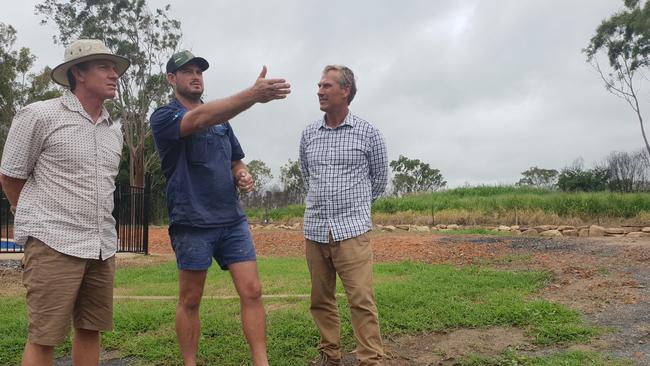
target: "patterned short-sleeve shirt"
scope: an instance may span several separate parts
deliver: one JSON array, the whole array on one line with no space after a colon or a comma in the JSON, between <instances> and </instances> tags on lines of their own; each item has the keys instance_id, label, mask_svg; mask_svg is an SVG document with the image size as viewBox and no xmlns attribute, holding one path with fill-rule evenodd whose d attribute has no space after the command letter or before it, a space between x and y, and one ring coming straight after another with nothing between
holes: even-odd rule
<instances>
[{"instance_id":1,"label":"patterned short-sleeve shirt","mask_svg":"<svg viewBox=\"0 0 650 366\"><path fill-rule=\"evenodd\" d=\"M39 239L58 252L81 258L104 259L114 255L117 247L116 222L112 215L114 204L115 179L118 172L123 143L120 123L112 122L105 108L95 124L72 92L66 91L61 97L31 104L20 110L13 120L5 145L0 168L0 173L9 177L26 180L18 201L14 225L14 238L17 244L24 245L29 236Z\"/></svg>"}]
</instances>

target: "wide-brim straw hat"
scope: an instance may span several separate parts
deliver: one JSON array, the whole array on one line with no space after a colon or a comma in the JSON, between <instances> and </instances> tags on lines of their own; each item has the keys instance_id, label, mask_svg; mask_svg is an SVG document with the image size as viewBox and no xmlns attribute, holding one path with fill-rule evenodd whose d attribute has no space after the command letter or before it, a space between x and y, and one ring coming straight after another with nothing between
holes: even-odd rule
<instances>
[{"instance_id":1,"label":"wide-brim straw hat","mask_svg":"<svg viewBox=\"0 0 650 366\"><path fill-rule=\"evenodd\" d=\"M53 69L51 75L53 81L63 86L69 87L67 75L68 70L73 66L80 63L93 60L109 60L115 63L118 75L121 76L127 70L130 65L130 61L126 58L112 53L104 44L101 40L89 39L80 39L67 46L64 52L64 62Z\"/></svg>"}]
</instances>

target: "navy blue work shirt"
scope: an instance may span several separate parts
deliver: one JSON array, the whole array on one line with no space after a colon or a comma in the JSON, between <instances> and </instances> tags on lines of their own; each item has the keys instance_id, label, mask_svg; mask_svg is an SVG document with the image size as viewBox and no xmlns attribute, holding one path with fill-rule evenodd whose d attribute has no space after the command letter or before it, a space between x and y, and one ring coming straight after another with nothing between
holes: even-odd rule
<instances>
[{"instance_id":1,"label":"navy blue work shirt","mask_svg":"<svg viewBox=\"0 0 650 366\"><path fill-rule=\"evenodd\" d=\"M168 104L155 110L150 118L151 130L161 162L161 167L167 179L167 206L171 225L178 225L198 227L220 227L234 225L246 219L237 197L235 181L231 169L231 162L244 158L244 153L229 123L223 123L185 137L180 137L180 123L187 110L180 102L175 99Z\"/></svg>"}]
</instances>

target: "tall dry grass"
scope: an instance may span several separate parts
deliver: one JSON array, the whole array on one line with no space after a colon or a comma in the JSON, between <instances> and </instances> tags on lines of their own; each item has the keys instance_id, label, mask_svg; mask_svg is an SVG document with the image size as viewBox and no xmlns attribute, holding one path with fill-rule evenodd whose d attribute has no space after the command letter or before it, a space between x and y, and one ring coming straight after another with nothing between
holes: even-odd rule
<instances>
[{"instance_id":1,"label":"tall dry grass","mask_svg":"<svg viewBox=\"0 0 650 366\"><path fill-rule=\"evenodd\" d=\"M418 224L422 225L441 224L482 225L517 225L563 224L576 226L593 224L608 225L629 225L650 226L650 193L636 193L586 192L570 193L524 187L508 186L483 186L458 188L447 191L401 197L386 197L378 199L373 205L373 217L375 222L381 224ZM247 211L252 221L270 220L276 222L294 222L301 219L304 212L304 205L293 205L273 210L252 209Z\"/></svg>"},{"instance_id":2,"label":"tall dry grass","mask_svg":"<svg viewBox=\"0 0 650 366\"><path fill-rule=\"evenodd\" d=\"M434 214L410 211L399 212L390 214L378 212L373 214L373 222L377 224L388 225L406 224L425 225L448 224L456 224L470 226L495 225L520 225L524 226L547 225L562 225L585 226L593 224L608 226L650 226L650 213L643 213L630 218L604 217L585 218L581 217L564 217L551 213L547 213L541 210L521 211L502 214L463 210L442 210L434 213Z\"/></svg>"}]
</instances>

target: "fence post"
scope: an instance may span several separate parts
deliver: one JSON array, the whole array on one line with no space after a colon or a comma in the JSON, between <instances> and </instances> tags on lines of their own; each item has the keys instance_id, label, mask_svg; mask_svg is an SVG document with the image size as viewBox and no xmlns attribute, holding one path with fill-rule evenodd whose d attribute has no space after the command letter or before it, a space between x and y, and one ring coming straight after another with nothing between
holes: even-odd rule
<instances>
[{"instance_id":1,"label":"fence post","mask_svg":"<svg viewBox=\"0 0 650 366\"><path fill-rule=\"evenodd\" d=\"M143 246L144 254L148 256L148 236L149 216L150 204L151 182L151 174L147 173L145 176L145 182L143 202L144 205L143 210Z\"/></svg>"},{"instance_id":2,"label":"fence post","mask_svg":"<svg viewBox=\"0 0 650 366\"><path fill-rule=\"evenodd\" d=\"M515 225L519 225L518 219L518 215L517 206L515 206L514 209L514 217Z\"/></svg>"},{"instance_id":3,"label":"fence post","mask_svg":"<svg viewBox=\"0 0 650 366\"><path fill-rule=\"evenodd\" d=\"M117 184L114 193L114 206L112 214L115 220L115 228L117 235L117 251L119 252L122 246L121 242L122 240L122 236L120 232L121 212L121 185Z\"/></svg>"},{"instance_id":4,"label":"fence post","mask_svg":"<svg viewBox=\"0 0 650 366\"><path fill-rule=\"evenodd\" d=\"M5 239L7 247L7 251L9 251L8 248L9 239L8 230L8 212L7 214L7 218L6 223L5 225L4 214L4 208L8 205L8 201L5 197L3 193L2 196L0 208L0 237L4 235L2 235L2 229L5 228L7 232ZM2 249L2 247L3 243L1 241L0 243L0 249Z\"/></svg>"},{"instance_id":5,"label":"fence post","mask_svg":"<svg viewBox=\"0 0 650 366\"><path fill-rule=\"evenodd\" d=\"M8 223L8 218L9 212L6 216L7 218L5 221L5 208L9 205L8 201L2 193L2 198L0 208L0 234L2 234L3 228L6 230L7 235L0 235L5 237L4 242L0 242L0 252L4 251L2 247L4 245L6 245L6 251L9 252L9 239L8 230L9 232Z\"/></svg>"},{"instance_id":6,"label":"fence post","mask_svg":"<svg viewBox=\"0 0 650 366\"><path fill-rule=\"evenodd\" d=\"M430 192L431 196L430 206L431 222L431 227L433 227L436 225L435 221L435 214L436 210L435 203L434 191L432 191Z\"/></svg>"},{"instance_id":7,"label":"fence post","mask_svg":"<svg viewBox=\"0 0 650 366\"><path fill-rule=\"evenodd\" d=\"M25 247L16 246L14 241L10 241L13 237L13 228L14 222L13 218L14 216L10 209L10 203L4 194L0 189L0 239L2 239L0 242L0 253L9 252L23 252ZM10 227L12 232L10 233ZM10 243L12 244L10 249Z\"/></svg>"}]
</instances>

